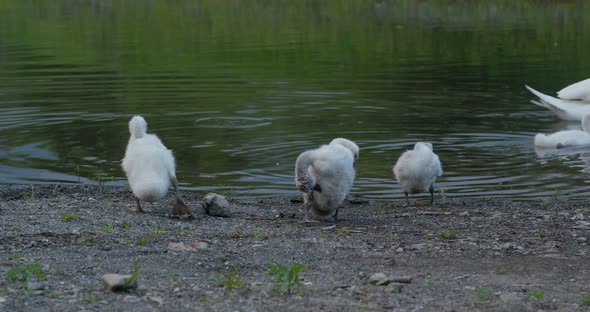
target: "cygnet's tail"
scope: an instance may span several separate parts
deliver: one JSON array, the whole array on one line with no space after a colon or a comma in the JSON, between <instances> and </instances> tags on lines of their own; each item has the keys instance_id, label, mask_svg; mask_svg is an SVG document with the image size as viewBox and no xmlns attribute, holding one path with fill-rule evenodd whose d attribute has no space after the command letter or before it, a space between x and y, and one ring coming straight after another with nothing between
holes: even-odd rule
<instances>
[{"instance_id":1,"label":"cygnet's tail","mask_svg":"<svg viewBox=\"0 0 590 312\"><path fill-rule=\"evenodd\" d=\"M166 195L168 190L168 182L161 180L156 180L146 179L146 181L141 180L137 181L130 181L131 187L133 192L135 196L141 200L150 202L155 201L160 199Z\"/></svg>"},{"instance_id":2,"label":"cygnet's tail","mask_svg":"<svg viewBox=\"0 0 590 312\"><path fill-rule=\"evenodd\" d=\"M540 133L536 135L534 141L534 145L540 147L549 147L550 145L546 135Z\"/></svg>"},{"instance_id":3,"label":"cygnet's tail","mask_svg":"<svg viewBox=\"0 0 590 312\"><path fill-rule=\"evenodd\" d=\"M134 116L129 122L129 129L130 133L133 138L141 138L146 134L147 128L147 123L143 117L139 116Z\"/></svg>"},{"instance_id":4,"label":"cygnet's tail","mask_svg":"<svg viewBox=\"0 0 590 312\"><path fill-rule=\"evenodd\" d=\"M309 169L312 164L313 160L313 151L308 151L303 153L297 158L295 171L296 177L296 185L298 190L305 193L309 193L314 190L322 190L316 183L316 179L310 174Z\"/></svg>"}]
</instances>

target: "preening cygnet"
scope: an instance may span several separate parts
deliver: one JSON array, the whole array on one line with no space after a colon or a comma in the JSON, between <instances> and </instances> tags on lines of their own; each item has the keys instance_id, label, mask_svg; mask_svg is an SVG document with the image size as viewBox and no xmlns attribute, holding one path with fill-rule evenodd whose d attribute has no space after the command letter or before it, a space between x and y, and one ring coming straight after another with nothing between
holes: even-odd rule
<instances>
[{"instance_id":1,"label":"preening cygnet","mask_svg":"<svg viewBox=\"0 0 590 312\"><path fill-rule=\"evenodd\" d=\"M427 189L431 194L431 204L434 204L434 183L437 177L443 174L440 161L437 155L433 151L433 144L422 142L415 143L414 150L409 150L403 153L398 160L393 168L394 175L404 191L406 199L409 203L408 194L415 194L425 192Z\"/></svg>"},{"instance_id":2,"label":"preening cygnet","mask_svg":"<svg viewBox=\"0 0 590 312\"><path fill-rule=\"evenodd\" d=\"M170 183L174 186L176 197L176 204L172 214L181 215L191 215L190 211L181 198L178 189L178 185L175 173L175 161L171 151L167 149L156 135L146 133L147 129L147 122L140 116L134 116L129 123L130 138L126 150L124 159L122 161L122 167L126 174L132 191L136 198L137 210L142 212L140 200L151 202L161 199L167 194Z\"/></svg>"},{"instance_id":3,"label":"preening cygnet","mask_svg":"<svg viewBox=\"0 0 590 312\"><path fill-rule=\"evenodd\" d=\"M590 145L590 114L585 114L582 119L582 130L568 130L556 132L549 135L541 134L536 134L534 142L535 146L543 147L558 148L568 147L575 146Z\"/></svg>"},{"instance_id":4,"label":"preening cygnet","mask_svg":"<svg viewBox=\"0 0 590 312\"><path fill-rule=\"evenodd\" d=\"M317 149L304 152L297 158L295 170L297 188L304 193L304 206L307 220L310 212L317 216L333 216L335 220L338 218L338 211L340 206L348 194L353 184L355 176L355 171L354 164L359 155L359 147L352 141L342 138L336 138L327 145L324 145Z\"/></svg>"},{"instance_id":5,"label":"preening cygnet","mask_svg":"<svg viewBox=\"0 0 590 312\"><path fill-rule=\"evenodd\" d=\"M590 113L590 79L587 79L568 86L557 92L559 99L542 93L530 87L525 85L526 88L540 99L541 102L533 101L533 103L547 108L553 112L558 117L565 120L581 120L583 115Z\"/></svg>"}]
</instances>

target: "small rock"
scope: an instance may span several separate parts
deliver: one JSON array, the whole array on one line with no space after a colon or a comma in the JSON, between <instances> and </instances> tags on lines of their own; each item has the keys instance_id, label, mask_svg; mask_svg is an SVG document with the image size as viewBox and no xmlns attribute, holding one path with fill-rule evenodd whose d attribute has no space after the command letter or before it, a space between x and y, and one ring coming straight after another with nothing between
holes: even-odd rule
<instances>
[{"instance_id":1,"label":"small rock","mask_svg":"<svg viewBox=\"0 0 590 312\"><path fill-rule=\"evenodd\" d=\"M2 297L0 297L0 303L6 302L8 300L6 298Z\"/></svg>"},{"instance_id":2,"label":"small rock","mask_svg":"<svg viewBox=\"0 0 590 312\"><path fill-rule=\"evenodd\" d=\"M47 284L44 282L27 282L27 288L30 290L35 290L33 291L42 290L46 290L47 288Z\"/></svg>"},{"instance_id":3,"label":"small rock","mask_svg":"<svg viewBox=\"0 0 590 312\"><path fill-rule=\"evenodd\" d=\"M110 274L106 274L102 276L103 283L105 290L109 290L115 292L120 291L124 291L129 289L133 289L137 288L137 279L134 279L128 286L127 283L131 276L131 275Z\"/></svg>"},{"instance_id":4,"label":"small rock","mask_svg":"<svg viewBox=\"0 0 590 312\"><path fill-rule=\"evenodd\" d=\"M506 293L504 294L500 294L499 298L500 300L501 301L507 303L512 303L520 301L520 297L517 294L513 293Z\"/></svg>"},{"instance_id":5,"label":"small rock","mask_svg":"<svg viewBox=\"0 0 590 312\"><path fill-rule=\"evenodd\" d=\"M400 253L404 251L405 250L401 247L400 247L396 249L396 252L400 252Z\"/></svg>"},{"instance_id":6,"label":"small rock","mask_svg":"<svg viewBox=\"0 0 590 312\"><path fill-rule=\"evenodd\" d=\"M203 206L205 213L211 216L226 217L230 217L232 213L231 207L229 203L225 197L214 193L208 193L204 198Z\"/></svg>"},{"instance_id":7,"label":"small rock","mask_svg":"<svg viewBox=\"0 0 590 312\"><path fill-rule=\"evenodd\" d=\"M171 251L196 251L200 249L207 249L209 245L205 242L199 241L194 241L196 242L186 243L181 242L179 243L169 243L167 248Z\"/></svg>"},{"instance_id":8,"label":"small rock","mask_svg":"<svg viewBox=\"0 0 590 312\"><path fill-rule=\"evenodd\" d=\"M146 300L149 302L156 303L158 305L162 305L163 303L163 299L159 297L150 296L146 296Z\"/></svg>"},{"instance_id":9,"label":"small rock","mask_svg":"<svg viewBox=\"0 0 590 312\"><path fill-rule=\"evenodd\" d=\"M502 249L507 250L512 248L514 246L510 243L504 243L506 244L502 244L501 247Z\"/></svg>"},{"instance_id":10,"label":"small rock","mask_svg":"<svg viewBox=\"0 0 590 312\"><path fill-rule=\"evenodd\" d=\"M380 286L384 285L388 285L391 281L384 273L374 273L369 276L368 280L370 284Z\"/></svg>"},{"instance_id":11,"label":"small rock","mask_svg":"<svg viewBox=\"0 0 590 312\"><path fill-rule=\"evenodd\" d=\"M123 302L130 303L135 303L141 301L139 300L141 299L136 296L135 296L128 295L123 298Z\"/></svg>"},{"instance_id":12,"label":"small rock","mask_svg":"<svg viewBox=\"0 0 590 312\"><path fill-rule=\"evenodd\" d=\"M389 280L392 282L401 283L411 283L413 278L410 276L399 276L395 277L393 277Z\"/></svg>"}]
</instances>

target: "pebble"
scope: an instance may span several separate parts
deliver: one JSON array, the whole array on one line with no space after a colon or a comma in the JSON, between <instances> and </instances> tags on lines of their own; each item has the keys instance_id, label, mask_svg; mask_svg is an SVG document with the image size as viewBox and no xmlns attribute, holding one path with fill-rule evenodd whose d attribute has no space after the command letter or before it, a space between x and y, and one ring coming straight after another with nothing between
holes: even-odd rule
<instances>
[{"instance_id":1,"label":"pebble","mask_svg":"<svg viewBox=\"0 0 590 312\"><path fill-rule=\"evenodd\" d=\"M162 298L153 296L146 296L146 300L149 302L152 302L157 304L158 305L163 305L163 303L164 303Z\"/></svg>"},{"instance_id":2,"label":"pebble","mask_svg":"<svg viewBox=\"0 0 590 312\"><path fill-rule=\"evenodd\" d=\"M369 276L368 280L370 284L380 286L384 285L388 285L391 281L384 273L374 273Z\"/></svg>"},{"instance_id":3,"label":"pebble","mask_svg":"<svg viewBox=\"0 0 590 312\"><path fill-rule=\"evenodd\" d=\"M44 282L27 282L27 288L30 290L36 290L34 291L41 290L46 290L47 288L47 284Z\"/></svg>"},{"instance_id":4,"label":"pebble","mask_svg":"<svg viewBox=\"0 0 590 312\"><path fill-rule=\"evenodd\" d=\"M0 297L0 303L6 302L8 300L6 298L2 297Z\"/></svg>"},{"instance_id":5,"label":"pebble","mask_svg":"<svg viewBox=\"0 0 590 312\"><path fill-rule=\"evenodd\" d=\"M207 249L209 245L205 242L199 241L193 241L195 242L187 243L182 243L184 242L176 243L169 243L167 248L171 251L191 251L193 252L198 250Z\"/></svg>"},{"instance_id":6,"label":"pebble","mask_svg":"<svg viewBox=\"0 0 590 312\"><path fill-rule=\"evenodd\" d=\"M203 207L206 214L211 216L226 217L230 217L232 213L232 209L229 203L225 197L214 193L208 193L204 198Z\"/></svg>"},{"instance_id":7,"label":"pebble","mask_svg":"<svg viewBox=\"0 0 590 312\"><path fill-rule=\"evenodd\" d=\"M102 275L102 279L105 290L109 290L114 292L137 288L137 279L134 279L130 285L128 285L126 289L125 285L131 276L132 275L109 274Z\"/></svg>"}]
</instances>

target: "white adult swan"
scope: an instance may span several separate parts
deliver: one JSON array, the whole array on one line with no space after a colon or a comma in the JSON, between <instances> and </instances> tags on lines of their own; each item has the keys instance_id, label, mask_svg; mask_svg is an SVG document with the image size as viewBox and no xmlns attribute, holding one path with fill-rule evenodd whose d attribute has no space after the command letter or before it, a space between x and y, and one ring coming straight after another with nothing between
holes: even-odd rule
<instances>
[{"instance_id":1,"label":"white adult swan","mask_svg":"<svg viewBox=\"0 0 590 312\"><path fill-rule=\"evenodd\" d=\"M433 151L433 147L431 143L419 142L414 145L414 150L405 151L400 157L393 168L394 175L404 191L406 199L409 205L408 194L414 194L421 193L427 190L431 193L431 199L430 203L434 204L434 183L437 177L441 176L443 172L439 158Z\"/></svg>"},{"instance_id":2,"label":"white adult swan","mask_svg":"<svg viewBox=\"0 0 590 312\"><path fill-rule=\"evenodd\" d=\"M535 136L534 145L540 147L559 148L577 146L590 145L590 114L587 114L582 117L582 130L568 130L556 132L549 135L542 134L540 133Z\"/></svg>"},{"instance_id":3,"label":"white adult swan","mask_svg":"<svg viewBox=\"0 0 590 312\"><path fill-rule=\"evenodd\" d=\"M297 158L295 167L296 185L299 190L304 193L304 206L306 219L308 219L310 210L315 216L332 216L337 221L339 208L351 189L355 176L354 162L359 157L359 147L352 141L342 138L337 138L331 141L329 145L324 145L317 149L304 152Z\"/></svg>"},{"instance_id":4,"label":"white adult swan","mask_svg":"<svg viewBox=\"0 0 590 312\"><path fill-rule=\"evenodd\" d=\"M175 173L175 161L171 151L167 149L156 135L146 133L147 129L147 122L140 116L134 116L129 123L130 138L126 150L124 159L122 161L122 167L126 174L132 191L136 198L137 211L144 212L140 204L140 200L151 202L161 199L167 194L170 183L174 186L176 197L176 204L172 214L179 215L186 215L191 216L190 211L181 198L178 189L178 185Z\"/></svg>"},{"instance_id":5,"label":"white adult swan","mask_svg":"<svg viewBox=\"0 0 590 312\"><path fill-rule=\"evenodd\" d=\"M559 99L542 93L526 85L524 86L541 100L540 102L532 101L533 103L547 108L553 112L558 117L565 120L581 120L583 115L590 113L590 79L587 79L568 86L557 92Z\"/></svg>"}]
</instances>

